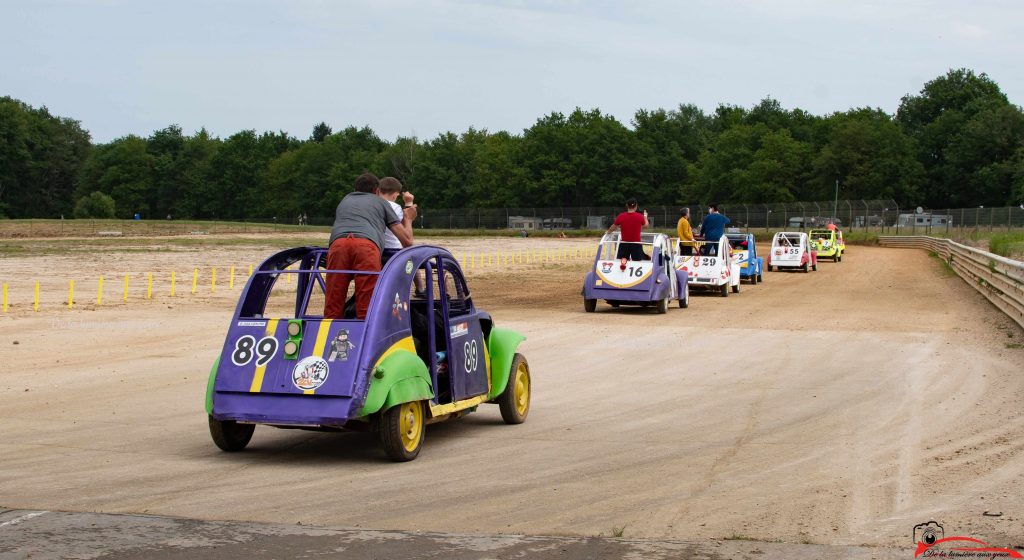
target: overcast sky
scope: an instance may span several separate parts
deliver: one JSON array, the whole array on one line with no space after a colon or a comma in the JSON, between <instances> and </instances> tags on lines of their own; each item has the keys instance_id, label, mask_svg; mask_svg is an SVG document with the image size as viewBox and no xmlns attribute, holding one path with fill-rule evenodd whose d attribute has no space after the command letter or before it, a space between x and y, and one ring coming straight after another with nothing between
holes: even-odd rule
<instances>
[{"instance_id":1,"label":"overcast sky","mask_svg":"<svg viewBox=\"0 0 1024 560\"><path fill-rule=\"evenodd\" d=\"M154 2L110 0L0 1L0 93L81 121L99 143L129 134L145 135L177 123L189 134L202 127L223 138L244 129L283 131L306 139L315 124L325 120L335 131L350 125L369 126L386 140L413 135L426 140L446 131L462 132L470 126L519 133L549 112L598 107L628 125L636 109L673 108L691 102L709 112L721 103L749 106L768 96L819 115L867 105L895 113L902 95L919 92L924 83L954 68L965 67L989 74L1016 105L1024 102L1024 2L1017 0L830 0L584 1L278 1L194 1Z\"/></svg>"}]
</instances>

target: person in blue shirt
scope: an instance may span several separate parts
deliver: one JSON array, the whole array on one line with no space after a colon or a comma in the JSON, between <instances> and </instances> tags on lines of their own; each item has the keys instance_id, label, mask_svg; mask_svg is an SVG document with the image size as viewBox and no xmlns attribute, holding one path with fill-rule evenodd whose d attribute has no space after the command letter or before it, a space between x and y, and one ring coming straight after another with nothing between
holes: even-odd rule
<instances>
[{"instance_id":1,"label":"person in blue shirt","mask_svg":"<svg viewBox=\"0 0 1024 560\"><path fill-rule=\"evenodd\" d=\"M704 218L701 224L700 229L704 242L701 253L705 255L713 255L717 254L717 243L724 234L725 227L731 223L730 219L719 212L718 203L709 204L709 212Z\"/></svg>"}]
</instances>

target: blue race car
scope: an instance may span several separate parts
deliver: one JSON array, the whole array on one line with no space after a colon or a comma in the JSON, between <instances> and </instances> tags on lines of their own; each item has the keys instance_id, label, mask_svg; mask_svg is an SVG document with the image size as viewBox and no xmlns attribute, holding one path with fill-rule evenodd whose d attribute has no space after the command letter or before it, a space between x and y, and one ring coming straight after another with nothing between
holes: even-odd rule
<instances>
[{"instance_id":1,"label":"blue race car","mask_svg":"<svg viewBox=\"0 0 1024 560\"><path fill-rule=\"evenodd\" d=\"M753 285L763 281L764 258L757 255L756 245L754 235L749 233L726 233L729 242L733 259L740 265L740 279L749 280Z\"/></svg>"}]
</instances>

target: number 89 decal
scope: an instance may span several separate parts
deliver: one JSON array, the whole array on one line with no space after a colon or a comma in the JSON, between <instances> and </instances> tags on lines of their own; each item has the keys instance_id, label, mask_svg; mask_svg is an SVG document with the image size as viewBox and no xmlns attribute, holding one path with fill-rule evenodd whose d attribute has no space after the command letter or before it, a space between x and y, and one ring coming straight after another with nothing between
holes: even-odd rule
<instances>
[{"instance_id":1,"label":"number 89 decal","mask_svg":"<svg viewBox=\"0 0 1024 560\"><path fill-rule=\"evenodd\" d=\"M478 363L478 348L477 343L474 339L473 341L467 341L464 345L464 364L466 373L471 373L476 371Z\"/></svg>"},{"instance_id":2,"label":"number 89 decal","mask_svg":"<svg viewBox=\"0 0 1024 560\"><path fill-rule=\"evenodd\" d=\"M278 350L278 342L274 337L268 336L264 337L257 343L254 337L250 335L244 335L236 341L234 352L231 354L232 363L238 366L243 366L248 364L252 360L254 353L256 356L256 366L259 367L263 366L271 360Z\"/></svg>"}]
</instances>

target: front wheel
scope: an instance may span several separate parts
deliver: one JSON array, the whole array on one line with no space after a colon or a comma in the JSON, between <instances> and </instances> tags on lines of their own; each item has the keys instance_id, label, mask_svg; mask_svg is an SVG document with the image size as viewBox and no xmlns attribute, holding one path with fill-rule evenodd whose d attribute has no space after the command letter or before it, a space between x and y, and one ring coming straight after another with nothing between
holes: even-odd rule
<instances>
[{"instance_id":1,"label":"front wheel","mask_svg":"<svg viewBox=\"0 0 1024 560\"><path fill-rule=\"evenodd\" d=\"M740 286L738 282L737 284L733 285L732 288L732 292L735 293L739 293L740 291Z\"/></svg>"},{"instance_id":2,"label":"front wheel","mask_svg":"<svg viewBox=\"0 0 1024 560\"><path fill-rule=\"evenodd\" d=\"M497 399L502 418L507 424L520 424L524 422L529 412L531 393L531 380L528 363L522 354L516 353L514 357L508 382L505 389Z\"/></svg>"},{"instance_id":3,"label":"front wheel","mask_svg":"<svg viewBox=\"0 0 1024 560\"><path fill-rule=\"evenodd\" d=\"M837 262L841 262L842 260L842 255L840 252L837 256Z\"/></svg>"},{"instance_id":4,"label":"front wheel","mask_svg":"<svg viewBox=\"0 0 1024 560\"><path fill-rule=\"evenodd\" d=\"M596 310L597 300L595 299L584 299L584 308L585 312L591 313Z\"/></svg>"},{"instance_id":5,"label":"front wheel","mask_svg":"<svg viewBox=\"0 0 1024 560\"><path fill-rule=\"evenodd\" d=\"M811 266L811 270L816 271L817 271L817 266L818 265L814 264Z\"/></svg>"},{"instance_id":6,"label":"front wheel","mask_svg":"<svg viewBox=\"0 0 1024 560\"><path fill-rule=\"evenodd\" d=\"M209 427L212 438L215 444L224 451L231 452L240 451L245 448L250 441L255 429L255 425L251 424L240 424L234 421L222 421L216 420L213 416L209 416Z\"/></svg>"},{"instance_id":7,"label":"front wheel","mask_svg":"<svg viewBox=\"0 0 1024 560\"><path fill-rule=\"evenodd\" d=\"M721 297L728 297L729 291L729 285L727 284L722 284L720 288L720 293Z\"/></svg>"},{"instance_id":8,"label":"front wheel","mask_svg":"<svg viewBox=\"0 0 1024 560\"><path fill-rule=\"evenodd\" d=\"M757 280L760 284L761 283L763 282L763 278L762 274L759 273L757 276Z\"/></svg>"},{"instance_id":9,"label":"front wheel","mask_svg":"<svg viewBox=\"0 0 1024 560\"><path fill-rule=\"evenodd\" d=\"M380 437L386 453L390 459L399 462L407 462L416 458L422 446L425 430L425 415L422 401L413 401L397 405L384 412L379 425Z\"/></svg>"},{"instance_id":10,"label":"front wheel","mask_svg":"<svg viewBox=\"0 0 1024 560\"><path fill-rule=\"evenodd\" d=\"M809 272L809 267L807 262L805 262L802 266L802 272L806 273Z\"/></svg>"}]
</instances>

